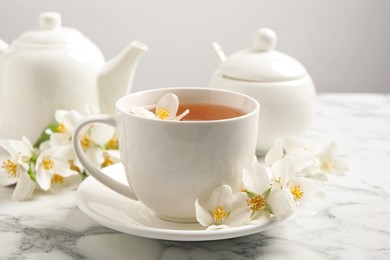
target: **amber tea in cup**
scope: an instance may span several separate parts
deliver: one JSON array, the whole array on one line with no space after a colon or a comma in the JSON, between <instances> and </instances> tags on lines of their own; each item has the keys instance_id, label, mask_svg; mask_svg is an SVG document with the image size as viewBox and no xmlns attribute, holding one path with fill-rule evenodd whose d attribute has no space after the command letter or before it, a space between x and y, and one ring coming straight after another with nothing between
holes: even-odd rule
<instances>
[{"instance_id":1,"label":"amber tea in cup","mask_svg":"<svg viewBox=\"0 0 390 260\"><path fill-rule=\"evenodd\" d=\"M182 114L187 108L191 112L185 116L181 121L200 121L219 120L228 119L238 117L244 115L244 112L238 109L231 107L206 103L181 103L178 109L177 114ZM148 109L152 112L155 112L155 107Z\"/></svg>"}]
</instances>

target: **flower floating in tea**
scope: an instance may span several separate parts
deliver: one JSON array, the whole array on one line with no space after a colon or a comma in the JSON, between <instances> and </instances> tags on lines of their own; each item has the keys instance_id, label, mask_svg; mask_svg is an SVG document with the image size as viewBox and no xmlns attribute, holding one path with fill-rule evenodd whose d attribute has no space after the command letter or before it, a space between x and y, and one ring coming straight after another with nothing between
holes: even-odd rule
<instances>
[{"instance_id":1,"label":"flower floating in tea","mask_svg":"<svg viewBox=\"0 0 390 260\"><path fill-rule=\"evenodd\" d=\"M177 112L179 107L179 99L175 94L171 93L166 93L163 97L159 99L155 109L155 114L146 108L142 107L135 106L131 109L133 114L147 118L154 119L164 120L179 121L190 112L188 108L181 114L177 116Z\"/></svg>"}]
</instances>

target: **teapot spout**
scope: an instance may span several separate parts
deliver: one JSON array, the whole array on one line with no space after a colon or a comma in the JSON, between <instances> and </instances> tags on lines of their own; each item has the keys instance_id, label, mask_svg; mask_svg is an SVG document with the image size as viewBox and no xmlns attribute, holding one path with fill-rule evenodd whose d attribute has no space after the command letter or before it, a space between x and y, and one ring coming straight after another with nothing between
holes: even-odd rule
<instances>
[{"instance_id":1,"label":"teapot spout","mask_svg":"<svg viewBox=\"0 0 390 260\"><path fill-rule=\"evenodd\" d=\"M123 51L111 60L106 63L101 72L98 78L98 83L99 102L101 113L114 115L115 111L115 104L116 100L125 95L130 93L135 71L141 56L148 48L143 42L133 41Z\"/></svg>"}]
</instances>

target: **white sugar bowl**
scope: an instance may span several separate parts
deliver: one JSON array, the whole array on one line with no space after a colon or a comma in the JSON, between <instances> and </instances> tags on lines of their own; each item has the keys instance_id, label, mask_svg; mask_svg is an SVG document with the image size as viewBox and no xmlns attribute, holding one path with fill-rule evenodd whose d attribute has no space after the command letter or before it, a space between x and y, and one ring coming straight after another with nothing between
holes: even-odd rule
<instances>
[{"instance_id":1,"label":"white sugar bowl","mask_svg":"<svg viewBox=\"0 0 390 260\"><path fill-rule=\"evenodd\" d=\"M275 50L277 36L273 30L267 28L263 28L256 31L254 35L253 46L251 49L239 51L226 58L218 44L214 43L213 45L221 62L217 70L213 75L209 83L209 87L240 92L248 95L254 98L259 102L261 107L260 112L259 129L256 149L257 155L262 155L266 153L273 144L276 139L292 135L301 136L308 127L312 119L314 111L316 93L313 81L303 65L297 60L290 56Z\"/></svg>"}]
</instances>

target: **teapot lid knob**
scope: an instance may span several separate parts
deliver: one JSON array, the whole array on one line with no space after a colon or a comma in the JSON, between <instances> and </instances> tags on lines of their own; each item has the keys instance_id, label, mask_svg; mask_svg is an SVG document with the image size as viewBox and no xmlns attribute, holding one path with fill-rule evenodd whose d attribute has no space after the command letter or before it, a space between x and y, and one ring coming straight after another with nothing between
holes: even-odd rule
<instances>
[{"instance_id":1,"label":"teapot lid knob","mask_svg":"<svg viewBox=\"0 0 390 260\"><path fill-rule=\"evenodd\" d=\"M39 17L40 28L44 30L48 30L55 29L61 27L61 16L59 13L55 12L44 12L46 13L41 13Z\"/></svg>"},{"instance_id":2,"label":"teapot lid knob","mask_svg":"<svg viewBox=\"0 0 390 260\"><path fill-rule=\"evenodd\" d=\"M256 31L254 35L253 47L255 51L261 52L265 52L270 51L274 49L276 45L277 37L276 33L271 29L267 28L261 28Z\"/></svg>"}]
</instances>

